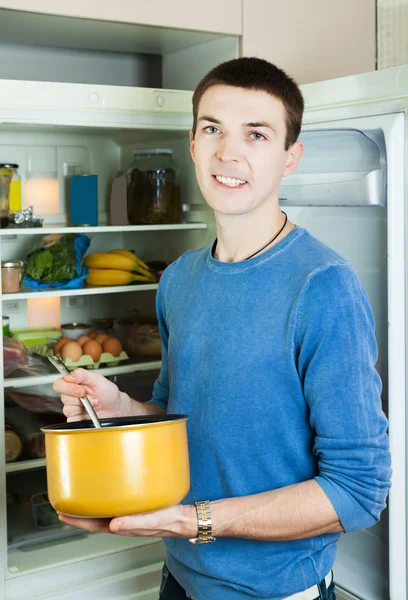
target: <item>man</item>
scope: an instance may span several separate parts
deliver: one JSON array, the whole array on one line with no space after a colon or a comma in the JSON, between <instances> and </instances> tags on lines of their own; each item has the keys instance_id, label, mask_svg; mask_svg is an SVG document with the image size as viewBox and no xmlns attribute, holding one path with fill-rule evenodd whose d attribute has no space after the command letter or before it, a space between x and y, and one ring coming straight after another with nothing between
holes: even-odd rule
<instances>
[{"instance_id":1,"label":"man","mask_svg":"<svg viewBox=\"0 0 408 600\"><path fill-rule=\"evenodd\" d=\"M298 139L303 111L303 98L297 86L282 70L258 58L240 58L217 66L200 82L193 97L194 125L189 139L199 187L216 216L217 238L212 246L185 253L164 272L158 291L157 310L162 339L162 367L150 404L137 403L99 375L80 370L55 383L55 389L61 393L67 419L85 418L77 396L87 393L101 417L133 414L188 413L191 489L181 504L161 511L104 521L62 517L64 521L95 531L110 531L122 535L163 536L167 549L160 600L177 600L188 597L203 600L284 599L335 600L331 570L340 533L374 525L385 505L391 474L385 416L381 409L381 381L374 367L377 357L373 317L367 296L350 263L287 219L277 203L280 181L295 171L304 149ZM198 533L198 517L208 526Z\"/></svg>"}]
</instances>

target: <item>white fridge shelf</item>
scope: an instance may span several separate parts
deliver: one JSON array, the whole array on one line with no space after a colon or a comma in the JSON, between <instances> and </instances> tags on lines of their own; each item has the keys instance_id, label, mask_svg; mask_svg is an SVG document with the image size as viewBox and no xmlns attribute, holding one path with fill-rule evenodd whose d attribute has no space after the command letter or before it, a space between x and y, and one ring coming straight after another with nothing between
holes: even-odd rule
<instances>
[{"instance_id":1,"label":"white fridge shelf","mask_svg":"<svg viewBox=\"0 0 408 600\"><path fill-rule=\"evenodd\" d=\"M5 469L6 473L17 472L25 471L43 467L46 465L46 458L37 458L39 459L34 459L22 461L17 462L7 463Z\"/></svg>"},{"instance_id":2,"label":"white fridge shelf","mask_svg":"<svg viewBox=\"0 0 408 600\"><path fill-rule=\"evenodd\" d=\"M152 371L161 368L161 360L154 361L134 363L112 367L106 367L93 370L93 372L99 373L105 376L122 375L139 371ZM28 377L6 378L3 383L4 388L19 388L48 384L52 383L62 376L58 373L48 375Z\"/></svg>"},{"instance_id":3,"label":"white fridge shelf","mask_svg":"<svg viewBox=\"0 0 408 600\"><path fill-rule=\"evenodd\" d=\"M137 292L157 290L159 284L136 284L138 285L115 286L95 287L83 288L72 290L56 290L52 289L41 291L26 291L4 294L1 297L2 302L20 300L34 298L41 298L53 296L61 297L74 296L82 296L86 295L91 296L93 295L132 292Z\"/></svg>"},{"instance_id":4,"label":"white fridge shelf","mask_svg":"<svg viewBox=\"0 0 408 600\"><path fill-rule=\"evenodd\" d=\"M83 227L79 226L75 227L70 227L65 225L61 225L33 228L12 228L0 229L0 236L13 236L41 234L41 235L54 234L79 233L112 233L119 232L123 233L138 232L167 231L207 229L207 224L198 222L196 223L173 224L153 225L140 225L134 226L130 225L124 226L112 226L108 225Z\"/></svg>"}]
</instances>

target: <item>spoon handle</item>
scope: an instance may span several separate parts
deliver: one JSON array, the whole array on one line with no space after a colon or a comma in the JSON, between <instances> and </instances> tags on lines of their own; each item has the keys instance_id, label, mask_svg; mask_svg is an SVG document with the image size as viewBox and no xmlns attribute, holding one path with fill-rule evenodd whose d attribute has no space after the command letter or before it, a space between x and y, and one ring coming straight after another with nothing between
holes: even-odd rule
<instances>
[{"instance_id":1,"label":"spoon handle","mask_svg":"<svg viewBox=\"0 0 408 600\"><path fill-rule=\"evenodd\" d=\"M96 413L89 400L86 395L80 398L83 405L91 419L96 429L97 428L103 428ZM70 373L70 372L64 364L59 358L58 356L54 355L48 357L49 360L53 365L62 375L66 375Z\"/></svg>"}]
</instances>

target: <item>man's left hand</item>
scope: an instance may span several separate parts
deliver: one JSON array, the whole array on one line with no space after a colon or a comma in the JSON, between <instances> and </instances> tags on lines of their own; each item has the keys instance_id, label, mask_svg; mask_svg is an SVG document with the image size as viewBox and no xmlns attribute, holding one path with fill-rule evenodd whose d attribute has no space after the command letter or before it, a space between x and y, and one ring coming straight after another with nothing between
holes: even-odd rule
<instances>
[{"instance_id":1,"label":"man's left hand","mask_svg":"<svg viewBox=\"0 0 408 600\"><path fill-rule=\"evenodd\" d=\"M120 517L111 519L99 518L85 518L69 517L59 512L59 519L65 523L84 529L89 532L112 533L125 536L156 537L172 537L191 538L197 536L197 519L195 509L193 505L185 505L179 504L172 507L155 511Z\"/></svg>"}]
</instances>

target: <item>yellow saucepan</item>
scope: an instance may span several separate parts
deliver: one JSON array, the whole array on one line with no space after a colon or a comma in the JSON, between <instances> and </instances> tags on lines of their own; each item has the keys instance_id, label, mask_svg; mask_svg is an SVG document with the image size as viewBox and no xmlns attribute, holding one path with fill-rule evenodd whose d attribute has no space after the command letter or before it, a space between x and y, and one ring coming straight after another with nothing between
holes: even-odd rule
<instances>
[{"instance_id":1,"label":"yellow saucepan","mask_svg":"<svg viewBox=\"0 0 408 600\"><path fill-rule=\"evenodd\" d=\"M155 415L143 417L125 417L101 420L102 429L95 429L91 421L70 422L41 428L45 435L48 494L51 505L57 510L67 515L83 517L115 517L160 509L180 502L187 494L190 484L186 421L186 415Z\"/></svg>"}]
</instances>

